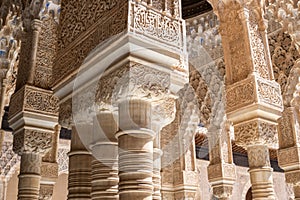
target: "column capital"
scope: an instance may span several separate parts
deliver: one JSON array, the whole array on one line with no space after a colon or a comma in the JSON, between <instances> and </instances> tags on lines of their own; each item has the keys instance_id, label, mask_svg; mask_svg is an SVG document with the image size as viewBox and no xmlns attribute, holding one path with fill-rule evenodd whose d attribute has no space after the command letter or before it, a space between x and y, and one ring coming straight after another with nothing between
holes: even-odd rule
<instances>
[{"instance_id":1,"label":"column capital","mask_svg":"<svg viewBox=\"0 0 300 200\"><path fill-rule=\"evenodd\" d=\"M248 160L250 169L260 168L267 167L271 167L270 164L269 150L267 146L262 144L263 145L258 145L248 146L247 150L248 156Z\"/></svg>"},{"instance_id":2,"label":"column capital","mask_svg":"<svg viewBox=\"0 0 300 200\"><path fill-rule=\"evenodd\" d=\"M54 136L53 132L49 131L30 129L24 129L14 134L13 148L14 152L20 155L21 155L25 152L30 153L30 152L39 154L44 155L52 148L52 144L54 140Z\"/></svg>"}]
</instances>

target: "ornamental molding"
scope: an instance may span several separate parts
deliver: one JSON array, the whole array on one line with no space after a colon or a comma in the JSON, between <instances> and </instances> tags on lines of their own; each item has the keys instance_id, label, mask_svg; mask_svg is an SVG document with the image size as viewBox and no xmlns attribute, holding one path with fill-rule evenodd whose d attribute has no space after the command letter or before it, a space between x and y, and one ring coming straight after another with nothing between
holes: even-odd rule
<instances>
[{"instance_id":1,"label":"ornamental molding","mask_svg":"<svg viewBox=\"0 0 300 200\"><path fill-rule=\"evenodd\" d=\"M151 6L144 5L136 2L132 0L129 0L129 14L130 12L129 21L129 31L145 39L150 38L161 43L163 43L167 46L169 46L173 49L178 50L181 52L185 52L184 45L185 41L183 36L184 32L184 25L185 27L184 21L177 16L176 17L170 16L166 12L166 14L156 9Z\"/></svg>"}]
</instances>

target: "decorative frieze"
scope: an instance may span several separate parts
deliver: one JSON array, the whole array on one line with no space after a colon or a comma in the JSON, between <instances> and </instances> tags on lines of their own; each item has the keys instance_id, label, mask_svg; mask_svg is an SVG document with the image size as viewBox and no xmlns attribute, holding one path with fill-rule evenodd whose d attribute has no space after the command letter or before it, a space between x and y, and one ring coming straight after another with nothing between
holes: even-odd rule
<instances>
[{"instance_id":1,"label":"decorative frieze","mask_svg":"<svg viewBox=\"0 0 300 200\"><path fill-rule=\"evenodd\" d=\"M9 112L9 117L12 118L19 113L23 111L32 112L49 115L57 116L58 114L58 98L54 96L52 92L47 90L45 90L31 86L25 85L24 87L17 92L12 96L11 108Z\"/></svg>"},{"instance_id":2,"label":"decorative frieze","mask_svg":"<svg viewBox=\"0 0 300 200\"><path fill-rule=\"evenodd\" d=\"M161 12L149 6L138 3L132 0L130 0L129 7L130 16L129 17L130 21L129 22L129 30L140 37L148 37L163 43L168 46L173 46L173 48L183 51L183 43L184 45L183 36L183 28L184 22L179 18L175 18Z\"/></svg>"},{"instance_id":3,"label":"decorative frieze","mask_svg":"<svg viewBox=\"0 0 300 200\"><path fill-rule=\"evenodd\" d=\"M281 93L280 85L274 81L271 81L254 76L250 76L250 77L239 82L235 84L227 86L226 97L227 101L226 102L226 110L228 113L233 112L244 107L251 106L255 104L260 105L271 108L275 110L281 111L283 104Z\"/></svg>"},{"instance_id":4,"label":"decorative frieze","mask_svg":"<svg viewBox=\"0 0 300 200\"><path fill-rule=\"evenodd\" d=\"M53 82L57 83L80 67L90 52L102 42L109 38L126 30L128 17L128 3L123 1L108 0L104 1L98 1L92 4L92 9L87 7L87 1L79 1L81 2L75 1L62 2L62 8L61 21L59 29L59 37L58 44L59 52L53 70ZM82 19L78 19L78 17L81 12L85 12L89 17L83 17ZM111 8L106 13L102 11L107 8ZM82 20L89 21L86 23L82 23Z\"/></svg>"}]
</instances>

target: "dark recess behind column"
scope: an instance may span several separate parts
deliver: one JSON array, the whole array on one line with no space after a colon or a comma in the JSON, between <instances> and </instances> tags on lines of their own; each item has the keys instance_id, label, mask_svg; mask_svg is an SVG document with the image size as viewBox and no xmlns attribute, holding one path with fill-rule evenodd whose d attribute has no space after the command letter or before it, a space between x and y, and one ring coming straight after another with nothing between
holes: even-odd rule
<instances>
[{"instance_id":1,"label":"dark recess behind column","mask_svg":"<svg viewBox=\"0 0 300 200\"><path fill-rule=\"evenodd\" d=\"M182 14L184 19L190 18L204 13L212 10L212 8L210 4L205 0L182 0Z\"/></svg>"}]
</instances>

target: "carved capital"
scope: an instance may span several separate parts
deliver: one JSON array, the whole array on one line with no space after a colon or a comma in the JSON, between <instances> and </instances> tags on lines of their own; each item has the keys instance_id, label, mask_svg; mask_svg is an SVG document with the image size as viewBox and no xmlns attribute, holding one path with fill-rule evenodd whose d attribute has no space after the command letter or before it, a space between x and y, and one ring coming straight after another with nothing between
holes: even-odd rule
<instances>
[{"instance_id":1,"label":"carved capital","mask_svg":"<svg viewBox=\"0 0 300 200\"><path fill-rule=\"evenodd\" d=\"M278 162L281 168L285 170L286 171L292 171L298 168L300 169L299 165L300 163L300 147L289 147L291 148L279 149L278 152Z\"/></svg>"},{"instance_id":2,"label":"carved capital","mask_svg":"<svg viewBox=\"0 0 300 200\"><path fill-rule=\"evenodd\" d=\"M42 162L41 167L41 175L44 180L48 180L48 181L52 180L56 180L58 176L58 164L56 163L46 162Z\"/></svg>"},{"instance_id":3,"label":"carved capital","mask_svg":"<svg viewBox=\"0 0 300 200\"><path fill-rule=\"evenodd\" d=\"M223 184L225 185L216 186L212 186L213 188L213 192L214 196L215 196L221 200L231 199L233 190L233 185L229 185Z\"/></svg>"},{"instance_id":4,"label":"carved capital","mask_svg":"<svg viewBox=\"0 0 300 200\"><path fill-rule=\"evenodd\" d=\"M14 134L13 147L14 152L20 155L21 155L25 152L29 152L42 154L43 155L48 152L51 148L54 140L53 136L54 136L53 132L49 132L31 129L24 129Z\"/></svg>"},{"instance_id":5,"label":"carved capital","mask_svg":"<svg viewBox=\"0 0 300 200\"><path fill-rule=\"evenodd\" d=\"M250 169L256 168L269 167L270 167L269 149L268 148L266 145L255 145L251 146L248 146L247 150L248 156L248 160Z\"/></svg>"},{"instance_id":6,"label":"carved capital","mask_svg":"<svg viewBox=\"0 0 300 200\"><path fill-rule=\"evenodd\" d=\"M122 99L135 98L142 98L154 100L160 100L167 96L166 95L170 93L170 88L171 80L170 74L146 65L131 61L125 63L122 67L115 70L110 73L102 78L99 82L98 87L96 91L96 98L97 104L106 104L110 105L113 104L117 105L117 102Z\"/></svg>"},{"instance_id":7,"label":"carved capital","mask_svg":"<svg viewBox=\"0 0 300 200\"><path fill-rule=\"evenodd\" d=\"M40 187L39 196L39 200L52 200L53 193L54 187L55 186L51 184L47 185L49 184L41 184Z\"/></svg>"},{"instance_id":8,"label":"carved capital","mask_svg":"<svg viewBox=\"0 0 300 200\"><path fill-rule=\"evenodd\" d=\"M63 127L69 129L73 128L71 127L73 119L72 112L72 100L71 98L67 100L61 103L60 102L59 109L59 124Z\"/></svg>"},{"instance_id":9,"label":"carved capital","mask_svg":"<svg viewBox=\"0 0 300 200\"><path fill-rule=\"evenodd\" d=\"M297 111L294 107L288 107L290 108L286 108L283 112L283 116L278 120L279 127L278 125L279 147L281 149L282 149L300 145L300 132Z\"/></svg>"},{"instance_id":10,"label":"carved capital","mask_svg":"<svg viewBox=\"0 0 300 200\"><path fill-rule=\"evenodd\" d=\"M217 163L219 164L209 165L208 168L208 178L210 183L213 184L215 183L216 184L220 182L220 180L225 180L229 183L230 181L233 184L236 178L236 171L235 166L234 164L222 163Z\"/></svg>"},{"instance_id":11,"label":"carved capital","mask_svg":"<svg viewBox=\"0 0 300 200\"><path fill-rule=\"evenodd\" d=\"M261 144L265 144L272 148L277 147L278 138L277 135L277 125L276 123L264 120L257 118L259 119L248 120L250 121L245 121L234 126L235 132L235 138L236 144L237 144L246 148L249 145Z\"/></svg>"}]
</instances>

